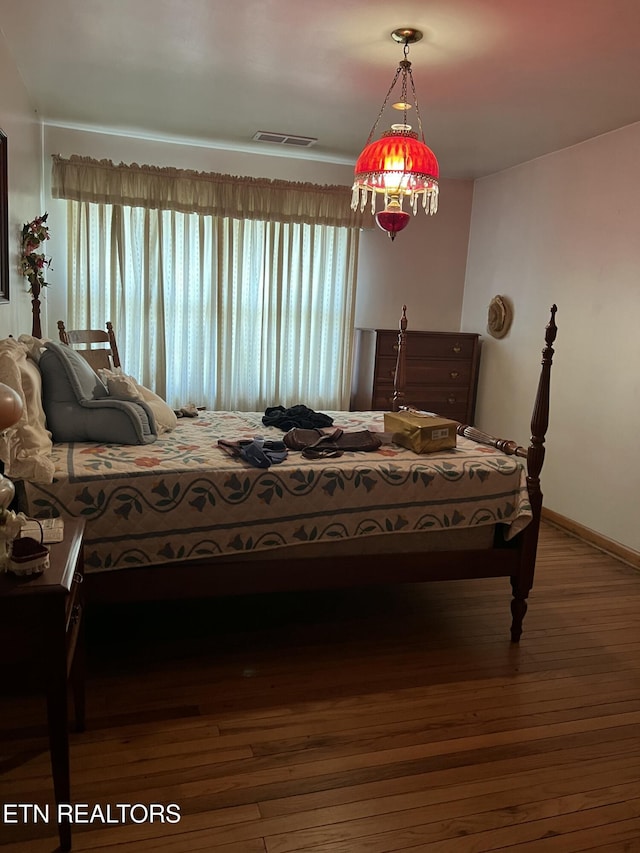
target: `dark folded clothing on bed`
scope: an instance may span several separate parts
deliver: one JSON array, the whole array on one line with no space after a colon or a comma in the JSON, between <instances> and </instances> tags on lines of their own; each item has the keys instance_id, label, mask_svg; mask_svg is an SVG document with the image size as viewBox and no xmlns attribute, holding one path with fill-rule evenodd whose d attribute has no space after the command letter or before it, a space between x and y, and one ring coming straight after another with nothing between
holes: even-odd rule
<instances>
[{"instance_id":1,"label":"dark folded clothing on bed","mask_svg":"<svg viewBox=\"0 0 640 853\"><path fill-rule=\"evenodd\" d=\"M336 428L328 432L318 429L311 430L299 428L294 428L285 434L283 442L289 448L302 451L303 456L310 459L341 456L345 451L367 452L376 451L383 443L378 435L368 430L346 432L340 428Z\"/></svg>"},{"instance_id":2,"label":"dark folded clothing on bed","mask_svg":"<svg viewBox=\"0 0 640 853\"><path fill-rule=\"evenodd\" d=\"M268 407L262 419L263 423L268 426L275 426L286 432L295 427L311 429L333 425L333 418L323 413L317 412L301 404L288 408L280 406Z\"/></svg>"},{"instance_id":3,"label":"dark folded clothing on bed","mask_svg":"<svg viewBox=\"0 0 640 853\"><path fill-rule=\"evenodd\" d=\"M218 440L218 446L229 455L240 457L254 467L263 468L268 468L273 464L282 463L287 457L288 451L283 441L275 440L265 440L261 436L257 436L253 439L233 441L221 439Z\"/></svg>"}]
</instances>

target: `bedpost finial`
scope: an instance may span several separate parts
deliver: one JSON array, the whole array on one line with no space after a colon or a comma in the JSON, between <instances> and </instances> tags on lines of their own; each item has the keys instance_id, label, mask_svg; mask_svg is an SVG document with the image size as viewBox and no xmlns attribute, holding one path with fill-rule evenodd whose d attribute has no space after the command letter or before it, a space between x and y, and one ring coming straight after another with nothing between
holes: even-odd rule
<instances>
[{"instance_id":1,"label":"bedpost finial","mask_svg":"<svg viewBox=\"0 0 640 853\"><path fill-rule=\"evenodd\" d=\"M402 307L402 315L400 319L399 327L402 331L406 330L407 326L407 318L406 313L407 307L405 303Z\"/></svg>"},{"instance_id":2,"label":"bedpost finial","mask_svg":"<svg viewBox=\"0 0 640 853\"><path fill-rule=\"evenodd\" d=\"M551 316L548 324L546 327L545 341L548 349L552 346L555 340L557 333L557 328L555 320L555 316L557 311L557 305L553 304L550 310Z\"/></svg>"}]
</instances>

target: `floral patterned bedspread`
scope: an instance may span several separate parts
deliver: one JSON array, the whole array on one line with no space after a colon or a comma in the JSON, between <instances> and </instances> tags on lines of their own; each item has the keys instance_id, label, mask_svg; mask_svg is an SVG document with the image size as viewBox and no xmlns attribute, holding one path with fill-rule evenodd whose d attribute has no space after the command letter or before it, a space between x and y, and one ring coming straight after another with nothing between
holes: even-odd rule
<instances>
[{"instance_id":1,"label":"floral patterned bedspread","mask_svg":"<svg viewBox=\"0 0 640 853\"><path fill-rule=\"evenodd\" d=\"M512 536L529 522L531 514L522 461L459 437L456 449L424 456L390 443L375 452L346 453L337 459L305 460L299 452L290 451L287 460L268 469L258 469L226 454L216 445L219 438L234 440L261 436L282 439L282 430L262 425L262 413L203 412L195 419L182 418L173 432L162 435L155 444L143 446L60 444L54 446L55 479L51 485L25 483L26 513L38 517L82 517L86 520L85 561L89 572L270 549L312 541L326 541L344 538L504 523ZM330 413L335 425L348 430L383 430L383 413Z\"/></svg>"}]
</instances>

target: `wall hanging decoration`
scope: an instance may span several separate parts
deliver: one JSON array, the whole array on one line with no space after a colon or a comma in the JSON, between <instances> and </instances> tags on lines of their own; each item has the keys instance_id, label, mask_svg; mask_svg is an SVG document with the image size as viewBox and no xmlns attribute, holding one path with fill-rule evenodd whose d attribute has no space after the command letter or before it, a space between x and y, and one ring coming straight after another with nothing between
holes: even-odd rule
<instances>
[{"instance_id":1,"label":"wall hanging decoration","mask_svg":"<svg viewBox=\"0 0 640 853\"><path fill-rule=\"evenodd\" d=\"M425 143L411 66L407 58L410 45L422 39L423 35L420 31L410 28L399 28L390 33L393 40L404 45L404 59L400 62L379 114L370 132L366 146L356 162L352 199L352 209L364 211L369 191L371 195L371 212L375 212L377 194L383 196L384 209L375 215L377 225L388 233L392 242L398 232L407 226L411 215L401 208L406 197L415 216L420 198L426 213L433 214L437 212L439 167L435 155ZM372 142L375 130L399 78L401 82L400 101L392 104L393 108L404 113L402 123L392 124L391 129L383 133L379 140ZM408 96L407 87L409 82L419 131L415 132L407 122L407 111L413 107L407 100Z\"/></svg>"},{"instance_id":2,"label":"wall hanging decoration","mask_svg":"<svg viewBox=\"0 0 640 853\"><path fill-rule=\"evenodd\" d=\"M492 337L499 339L504 337L510 329L513 317L513 310L508 300L503 296L497 295L491 301L488 310L487 330Z\"/></svg>"},{"instance_id":3,"label":"wall hanging decoration","mask_svg":"<svg viewBox=\"0 0 640 853\"><path fill-rule=\"evenodd\" d=\"M21 273L29 282L29 292L31 293L33 306L32 335L38 338L42 338L40 322L40 302L39 297L42 288L49 285L45 278L45 271L51 266L51 259L46 257L44 252L37 251L50 237L47 222L48 214L46 213L23 225L21 233L20 259L19 268Z\"/></svg>"}]
</instances>

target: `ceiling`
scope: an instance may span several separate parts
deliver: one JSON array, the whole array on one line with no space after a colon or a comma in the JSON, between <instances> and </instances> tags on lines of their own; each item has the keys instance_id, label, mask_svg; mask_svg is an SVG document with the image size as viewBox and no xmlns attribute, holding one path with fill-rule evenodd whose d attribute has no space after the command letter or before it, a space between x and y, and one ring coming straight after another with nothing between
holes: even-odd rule
<instances>
[{"instance_id":1,"label":"ceiling","mask_svg":"<svg viewBox=\"0 0 640 853\"><path fill-rule=\"evenodd\" d=\"M257 130L317 137L317 144L305 150L287 148L285 153L333 162L353 163L366 141L402 55L402 48L389 37L393 29L410 26L423 30L424 38L409 49L426 141L437 155L443 177L474 179L640 120L640 0L307 0L58 0L41 3L0 0L0 30L38 113L44 121L85 128L104 128L156 138L168 137L248 151L283 153L284 146L251 142ZM391 114L377 129L385 130L399 114Z\"/></svg>"}]
</instances>

